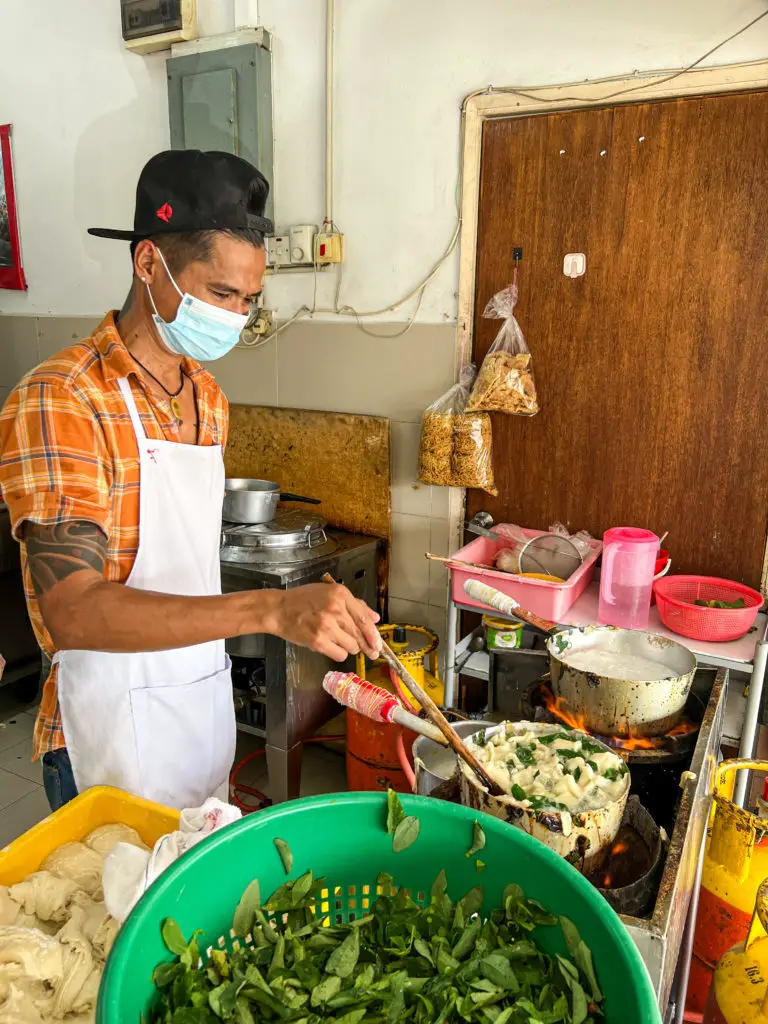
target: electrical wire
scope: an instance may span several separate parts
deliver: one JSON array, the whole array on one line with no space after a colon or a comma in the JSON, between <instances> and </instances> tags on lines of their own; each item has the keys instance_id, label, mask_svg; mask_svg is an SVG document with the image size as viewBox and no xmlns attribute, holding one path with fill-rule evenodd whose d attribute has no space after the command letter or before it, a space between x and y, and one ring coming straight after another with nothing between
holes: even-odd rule
<instances>
[{"instance_id":1,"label":"electrical wire","mask_svg":"<svg viewBox=\"0 0 768 1024\"><path fill-rule=\"evenodd\" d=\"M405 295L389 305L376 310L360 311L348 303L339 304L343 272L343 263L339 267L333 308L318 308L314 300L312 306L303 305L287 320L257 344L246 346L250 348L259 347L299 320L319 314L354 318L358 328L368 335L378 338L394 338L403 336L411 329L420 308L424 292L457 247L460 237L462 224L461 209L461 191L463 176L463 146L460 146L456 193L457 214L455 228L445 249L426 276ZM557 96L558 100L595 104L599 104L626 94L669 83L691 72L708 58L768 16L768 11L764 11L720 42L683 69L660 77L652 76L638 84L620 89L597 98L574 95ZM417 304L406 326L394 333L381 334L367 329L361 321L365 318L380 316L393 312L416 296ZM509 94L536 101L541 99L541 93L559 89L560 85L520 87L492 86L472 92L463 101L460 112L463 125L469 101L475 97L497 93ZM325 221L334 231L338 230L332 218L332 204ZM619 80L614 77L596 80L593 84ZM317 269L315 265L315 300L317 284ZM328 49L332 56L332 36ZM328 197L328 178L326 184L326 197ZM331 77L331 105L332 101L332 81ZM332 6L333 0L326 0Z\"/></svg>"},{"instance_id":2,"label":"electrical wire","mask_svg":"<svg viewBox=\"0 0 768 1024\"><path fill-rule=\"evenodd\" d=\"M673 73L664 74L659 78L653 73L648 73L648 79L635 85L623 88L596 98L574 95L557 96L558 100L594 104L599 104L626 94L669 83L691 72L708 58L768 16L768 11L764 11L732 34L718 43L686 67ZM533 100L539 100L541 91L551 91L563 87L557 85L518 87L496 87L492 86L470 93L463 101L462 107L463 111L470 100L478 96L496 93L510 94ZM594 84L618 80L614 77L595 80Z\"/></svg>"}]
</instances>

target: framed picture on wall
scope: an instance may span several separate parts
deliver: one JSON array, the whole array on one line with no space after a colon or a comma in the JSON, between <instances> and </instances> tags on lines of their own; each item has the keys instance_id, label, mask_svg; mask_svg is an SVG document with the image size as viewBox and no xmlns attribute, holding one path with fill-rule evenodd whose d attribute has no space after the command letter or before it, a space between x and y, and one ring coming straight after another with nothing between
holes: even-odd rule
<instances>
[{"instance_id":1,"label":"framed picture on wall","mask_svg":"<svg viewBox=\"0 0 768 1024\"><path fill-rule=\"evenodd\" d=\"M0 289L26 290L26 283L22 267L11 153L11 125L0 125Z\"/></svg>"}]
</instances>

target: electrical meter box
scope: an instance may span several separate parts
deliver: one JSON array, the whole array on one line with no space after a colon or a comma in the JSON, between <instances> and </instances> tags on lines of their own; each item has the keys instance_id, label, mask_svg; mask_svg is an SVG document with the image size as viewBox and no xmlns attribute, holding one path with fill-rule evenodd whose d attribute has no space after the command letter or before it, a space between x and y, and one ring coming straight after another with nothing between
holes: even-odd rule
<instances>
[{"instance_id":1,"label":"electrical meter box","mask_svg":"<svg viewBox=\"0 0 768 1024\"><path fill-rule=\"evenodd\" d=\"M273 220L273 151L271 57L270 51L256 43L197 52L167 59L167 67L171 148L225 151L243 157L259 169L271 185L266 215Z\"/></svg>"},{"instance_id":2,"label":"electrical meter box","mask_svg":"<svg viewBox=\"0 0 768 1024\"><path fill-rule=\"evenodd\" d=\"M172 44L198 38L196 0L121 0L122 32L126 47L137 53L145 54L171 48Z\"/></svg>"}]
</instances>

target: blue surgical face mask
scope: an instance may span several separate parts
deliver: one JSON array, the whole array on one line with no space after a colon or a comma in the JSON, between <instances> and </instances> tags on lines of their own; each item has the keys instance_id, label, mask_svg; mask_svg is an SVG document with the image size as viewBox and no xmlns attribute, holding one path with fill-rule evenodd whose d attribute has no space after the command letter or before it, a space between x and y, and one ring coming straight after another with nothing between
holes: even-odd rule
<instances>
[{"instance_id":1,"label":"blue surgical face mask","mask_svg":"<svg viewBox=\"0 0 768 1024\"><path fill-rule=\"evenodd\" d=\"M159 316L148 282L147 288L154 312L153 321L160 337L169 350L177 354L187 356L200 361L216 360L227 354L236 344L247 321L248 317L211 304L187 293L182 293L170 272L162 253L156 249L170 280L182 297L174 320L168 323Z\"/></svg>"}]
</instances>

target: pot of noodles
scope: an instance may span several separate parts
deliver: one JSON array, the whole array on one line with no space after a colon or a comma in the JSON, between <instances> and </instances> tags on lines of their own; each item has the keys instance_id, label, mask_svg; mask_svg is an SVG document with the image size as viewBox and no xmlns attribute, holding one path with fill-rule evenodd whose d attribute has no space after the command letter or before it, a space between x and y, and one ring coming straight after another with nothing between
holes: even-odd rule
<instances>
[{"instance_id":1,"label":"pot of noodles","mask_svg":"<svg viewBox=\"0 0 768 1024\"><path fill-rule=\"evenodd\" d=\"M466 763L460 760L460 791L462 804L499 818L525 831L548 846L587 875L600 868L610 851L619 829L630 789L630 774L626 763L605 744L583 733L557 725L528 722L504 722L474 735L465 741L488 774L504 791L504 795L492 796Z\"/></svg>"},{"instance_id":2,"label":"pot of noodles","mask_svg":"<svg viewBox=\"0 0 768 1024\"><path fill-rule=\"evenodd\" d=\"M683 713L696 669L696 657L684 646L666 637L638 631L608 627L567 628L547 640L552 690L556 698L561 698L571 713L579 717L584 728L592 733L625 738L663 735L676 725Z\"/></svg>"}]
</instances>

